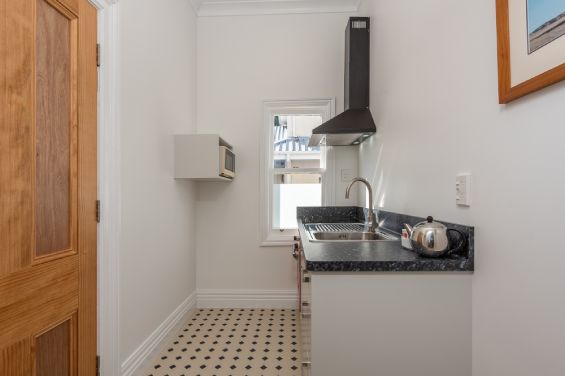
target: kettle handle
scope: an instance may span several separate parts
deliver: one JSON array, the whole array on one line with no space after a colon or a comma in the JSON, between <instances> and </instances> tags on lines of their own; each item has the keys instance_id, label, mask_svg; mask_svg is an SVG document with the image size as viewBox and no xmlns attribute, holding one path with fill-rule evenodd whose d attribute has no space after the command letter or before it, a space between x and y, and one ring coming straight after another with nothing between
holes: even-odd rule
<instances>
[{"instance_id":1,"label":"kettle handle","mask_svg":"<svg viewBox=\"0 0 565 376\"><path fill-rule=\"evenodd\" d=\"M450 231L458 233L458 236L460 240L458 245L454 248L448 250L447 253L452 253L460 251L465 246L467 242L466 240L466 236L460 231L459 230L450 228L451 229L447 229L446 232L449 233Z\"/></svg>"}]
</instances>

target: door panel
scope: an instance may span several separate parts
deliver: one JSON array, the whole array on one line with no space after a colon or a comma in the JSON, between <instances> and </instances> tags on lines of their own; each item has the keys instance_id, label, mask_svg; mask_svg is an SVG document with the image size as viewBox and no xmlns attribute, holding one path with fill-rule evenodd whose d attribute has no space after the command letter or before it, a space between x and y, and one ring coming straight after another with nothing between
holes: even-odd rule
<instances>
[{"instance_id":1,"label":"door panel","mask_svg":"<svg viewBox=\"0 0 565 376\"><path fill-rule=\"evenodd\" d=\"M69 319L46 331L37 337L35 341L35 368L37 376L70 376L71 362L71 320Z\"/></svg>"},{"instance_id":2,"label":"door panel","mask_svg":"<svg viewBox=\"0 0 565 376\"><path fill-rule=\"evenodd\" d=\"M77 25L73 15L62 13L63 7L53 5L44 0L37 0L36 17L36 110L35 131L36 147L35 151L36 161L35 205L36 257L71 250L71 236L74 232L73 220L76 195L74 178L76 174L76 102L73 87L76 74L77 49L74 45L76 41Z\"/></svg>"},{"instance_id":3,"label":"door panel","mask_svg":"<svg viewBox=\"0 0 565 376\"><path fill-rule=\"evenodd\" d=\"M0 172L0 375L5 376L56 376L95 375L96 369L96 218L95 214L96 186L96 105L97 101L96 34L96 10L85 0L0 0Z\"/></svg>"}]
</instances>

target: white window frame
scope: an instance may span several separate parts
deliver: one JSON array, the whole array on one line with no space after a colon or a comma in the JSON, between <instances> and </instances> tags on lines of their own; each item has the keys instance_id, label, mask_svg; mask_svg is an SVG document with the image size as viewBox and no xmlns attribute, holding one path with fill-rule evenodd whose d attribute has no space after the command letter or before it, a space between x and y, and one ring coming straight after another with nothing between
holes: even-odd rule
<instances>
[{"instance_id":1,"label":"white window frame","mask_svg":"<svg viewBox=\"0 0 565 376\"><path fill-rule=\"evenodd\" d=\"M274 156L272 143L273 137L273 120L275 115L319 114L324 122L332 118L335 114L335 98L323 98L319 99L264 101L263 106L263 121L260 134L260 195L261 199L260 210L260 246L283 246L292 244L294 237L299 232L295 229L277 230L272 229L272 206L274 175ZM320 169L310 169L312 173L322 173L322 206L331 205L334 201L334 193L335 179L333 169L335 164L332 147L323 147L321 159L322 164ZM281 173L287 172L287 169L275 169ZM300 172L308 172L307 169L300 169ZM297 172L296 170L292 171L289 168L288 172Z\"/></svg>"}]
</instances>

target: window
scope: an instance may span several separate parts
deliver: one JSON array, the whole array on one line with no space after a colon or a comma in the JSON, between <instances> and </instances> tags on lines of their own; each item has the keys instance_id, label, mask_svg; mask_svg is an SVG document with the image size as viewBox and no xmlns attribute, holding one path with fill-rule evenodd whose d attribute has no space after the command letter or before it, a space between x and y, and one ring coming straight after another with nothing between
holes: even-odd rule
<instances>
[{"instance_id":1,"label":"window","mask_svg":"<svg viewBox=\"0 0 565 376\"><path fill-rule=\"evenodd\" d=\"M261 245L281 245L290 243L297 233L296 210L297 206L319 206L331 203L332 193L328 182L333 180L328 165L331 160L331 148L316 146L312 147L308 146L312 130L333 116L334 106L333 99L320 100L265 102L264 109L265 114L261 142L262 153L261 168L261 191L262 195L261 216Z\"/></svg>"}]
</instances>

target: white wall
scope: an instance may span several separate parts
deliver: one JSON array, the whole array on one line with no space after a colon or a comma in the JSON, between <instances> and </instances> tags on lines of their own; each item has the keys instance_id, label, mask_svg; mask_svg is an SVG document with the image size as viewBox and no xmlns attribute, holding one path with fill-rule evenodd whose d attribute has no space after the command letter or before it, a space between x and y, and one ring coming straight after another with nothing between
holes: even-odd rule
<instances>
[{"instance_id":1,"label":"white wall","mask_svg":"<svg viewBox=\"0 0 565 376\"><path fill-rule=\"evenodd\" d=\"M263 100L337 97L338 113L343 109L343 70L344 32L347 16L343 14L256 16L198 18L198 133L219 133L234 146L237 156L237 178L231 183L202 183L198 189L198 220L197 227L198 289L254 289L287 290L295 289L295 261L290 257L290 247L259 247L259 147L263 115L262 104Z\"/></svg>"},{"instance_id":2,"label":"white wall","mask_svg":"<svg viewBox=\"0 0 565 376\"><path fill-rule=\"evenodd\" d=\"M564 147L565 131L565 84L561 83L506 106L497 105L497 83L495 5L492 0L461 1L439 0L420 2L405 0L366 1L362 14L372 16L372 94L371 107L379 132L361 147L360 169L379 189L379 205L389 210L423 216L431 214L442 219L476 226L476 269L473 280L473 374L479 376L525 376L540 375L555 376L565 374L565 303L563 296L565 281L565 255L562 245L552 237L559 237L565 225L565 199ZM472 172L472 206L467 209L455 206L454 179L458 172Z\"/></svg>"},{"instance_id":3,"label":"white wall","mask_svg":"<svg viewBox=\"0 0 565 376\"><path fill-rule=\"evenodd\" d=\"M151 0L120 0L121 85L122 167L122 240L120 258L120 347L122 360L126 359L195 289L195 189L192 183L173 180L173 133L187 133L195 131L196 109L196 19L188 0L169 0L156 2Z\"/></svg>"}]
</instances>

